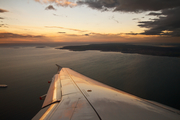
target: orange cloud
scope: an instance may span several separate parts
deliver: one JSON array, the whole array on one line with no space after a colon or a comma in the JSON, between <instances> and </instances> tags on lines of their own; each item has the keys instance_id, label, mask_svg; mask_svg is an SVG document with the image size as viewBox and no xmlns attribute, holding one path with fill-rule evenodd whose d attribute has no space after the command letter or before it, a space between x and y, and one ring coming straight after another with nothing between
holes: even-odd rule
<instances>
[{"instance_id":1,"label":"orange cloud","mask_svg":"<svg viewBox=\"0 0 180 120\"><path fill-rule=\"evenodd\" d=\"M74 2L71 2L67 0L35 0L36 2L48 4L49 3L54 3L59 6L67 7L68 6L72 7L78 5Z\"/></svg>"},{"instance_id":2,"label":"orange cloud","mask_svg":"<svg viewBox=\"0 0 180 120\"><path fill-rule=\"evenodd\" d=\"M44 37L42 36L38 36L28 35L24 35L11 33L0 33L0 39L3 38L35 38Z\"/></svg>"},{"instance_id":3,"label":"orange cloud","mask_svg":"<svg viewBox=\"0 0 180 120\"><path fill-rule=\"evenodd\" d=\"M39 35L34 35L24 34L8 33L0 33L0 44L9 43L42 43L53 42L53 39L43 36Z\"/></svg>"},{"instance_id":4,"label":"orange cloud","mask_svg":"<svg viewBox=\"0 0 180 120\"><path fill-rule=\"evenodd\" d=\"M80 32L88 32L88 30L82 30L70 28L61 27L57 26L44 26L47 28L59 28L69 30Z\"/></svg>"}]
</instances>

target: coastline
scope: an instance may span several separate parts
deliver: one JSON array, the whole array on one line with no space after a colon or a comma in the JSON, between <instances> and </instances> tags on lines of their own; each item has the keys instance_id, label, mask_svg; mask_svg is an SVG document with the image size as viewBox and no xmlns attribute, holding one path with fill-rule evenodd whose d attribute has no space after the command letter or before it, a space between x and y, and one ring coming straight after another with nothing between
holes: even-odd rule
<instances>
[{"instance_id":1,"label":"coastline","mask_svg":"<svg viewBox=\"0 0 180 120\"><path fill-rule=\"evenodd\" d=\"M65 46L61 48L56 48L59 49L67 49L73 51L80 51L93 50L97 50L105 52L114 52L129 53L133 54L133 53L145 55L161 56L176 57L180 57L180 47L163 47L153 46L137 45L128 44L114 43L111 43L107 44L93 44L87 45L71 46Z\"/></svg>"}]
</instances>

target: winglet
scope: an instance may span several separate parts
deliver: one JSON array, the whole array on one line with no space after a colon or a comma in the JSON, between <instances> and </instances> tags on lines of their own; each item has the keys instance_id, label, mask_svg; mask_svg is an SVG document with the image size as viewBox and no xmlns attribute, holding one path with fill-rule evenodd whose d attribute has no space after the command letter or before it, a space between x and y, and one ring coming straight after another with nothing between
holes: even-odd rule
<instances>
[{"instance_id":1,"label":"winglet","mask_svg":"<svg viewBox=\"0 0 180 120\"><path fill-rule=\"evenodd\" d=\"M56 65L58 68L58 74L59 72L62 68L60 65L56 64Z\"/></svg>"}]
</instances>

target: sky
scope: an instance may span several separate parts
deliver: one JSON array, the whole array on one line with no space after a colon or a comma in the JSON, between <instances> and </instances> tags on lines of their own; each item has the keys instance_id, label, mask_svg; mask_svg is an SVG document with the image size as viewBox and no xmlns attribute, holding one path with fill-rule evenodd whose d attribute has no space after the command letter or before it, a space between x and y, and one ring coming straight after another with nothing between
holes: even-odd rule
<instances>
[{"instance_id":1,"label":"sky","mask_svg":"<svg viewBox=\"0 0 180 120\"><path fill-rule=\"evenodd\" d=\"M45 43L68 42L136 42L159 43L180 43L180 0L153 0L149 1L141 0L0 0L0 44L17 43Z\"/></svg>"}]
</instances>

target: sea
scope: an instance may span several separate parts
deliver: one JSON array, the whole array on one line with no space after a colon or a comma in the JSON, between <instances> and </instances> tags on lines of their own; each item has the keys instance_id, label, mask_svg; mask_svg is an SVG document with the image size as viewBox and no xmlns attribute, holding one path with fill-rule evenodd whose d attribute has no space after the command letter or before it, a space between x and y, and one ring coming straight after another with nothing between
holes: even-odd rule
<instances>
[{"instance_id":1,"label":"sea","mask_svg":"<svg viewBox=\"0 0 180 120\"><path fill-rule=\"evenodd\" d=\"M58 64L63 67L67 67L93 79L118 89L137 96L142 98L158 102L180 110L180 58L175 57L155 56L135 54L116 52L102 52L94 50L95 51L73 51L58 49L55 47L47 47L25 46L23 47L0 47L0 84L5 84L9 86L6 88L0 88L0 120L29 120L33 118L41 108L44 100L39 100L39 96L46 94L49 87L48 81L52 79L53 75L57 73L57 68L54 64Z\"/></svg>"}]
</instances>

